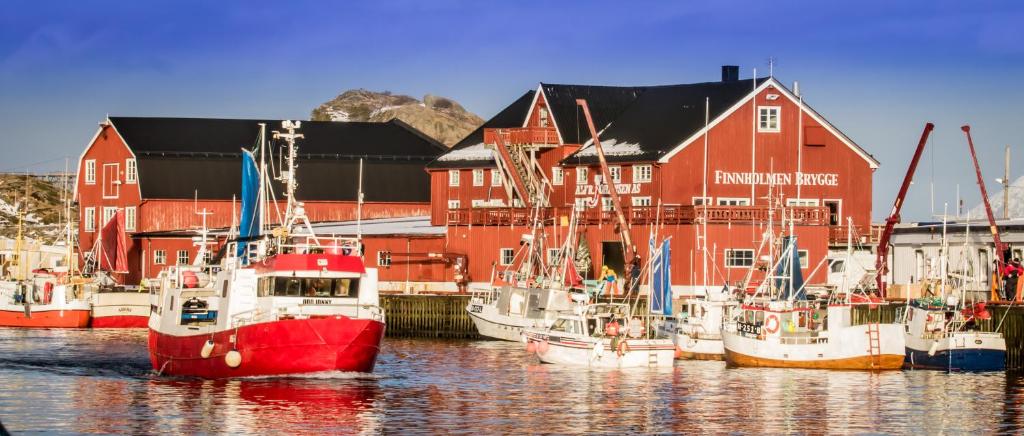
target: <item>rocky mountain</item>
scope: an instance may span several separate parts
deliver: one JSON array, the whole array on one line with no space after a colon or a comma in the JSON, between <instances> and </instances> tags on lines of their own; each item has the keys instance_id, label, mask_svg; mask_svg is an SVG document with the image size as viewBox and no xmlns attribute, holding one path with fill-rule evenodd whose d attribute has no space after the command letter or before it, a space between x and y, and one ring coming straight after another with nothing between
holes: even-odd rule
<instances>
[{"instance_id":1,"label":"rocky mountain","mask_svg":"<svg viewBox=\"0 0 1024 436\"><path fill-rule=\"evenodd\" d=\"M40 239L51 242L61 231L62 198L61 187L44 180L33 177L27 178L23 175L11 174L0 174L0 236L15 237L17 233L19 209L25 206L27 193L27 212L24 220L25 236L32 239Z\"/></svg>"},{"instance_id":2,"label":"rocky mountain","mask_svg":"<svg viewBox=\"0 0 1024 436\"><path fill-rule=\"evenodd\" d=\"M452 99L427 94L421 101L409 96L393 94L387 91L379 92L358 89L346 91L333 99L320 105L311 112L311 121L359 121L386 122L396 118L416 128L425 134L449 146L453 145L478 127L483 124L484 120L463 108L460 104Z\"/></svg>"},{"instance_id":3,"label":"rocky mountain","mask_svg":"<svg viewBox=\"0 0 1024 436\"><path fill-rule=\"evenodd\" d=\"M1024 217L1024 175L1010 183L1009 188L1009 217L1018 219ZM990 193L989 199L994 215L997 219L1002 219L1003 215L1003 207L1004 191L999 184L987 185ZM980 203L970 210L970 217L985 219L986 215L983 203Z\"/></svg>"}]
</instances>

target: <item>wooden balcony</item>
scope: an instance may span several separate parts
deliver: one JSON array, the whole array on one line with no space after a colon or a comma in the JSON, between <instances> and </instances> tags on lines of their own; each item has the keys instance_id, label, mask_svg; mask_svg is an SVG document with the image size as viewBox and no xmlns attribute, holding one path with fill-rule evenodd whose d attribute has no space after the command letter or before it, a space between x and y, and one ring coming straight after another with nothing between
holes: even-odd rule
<instances>
[{"instance_id":1,"label":"wooden balcony","mask_svg":"<svg viewBox=\"0 0 1024 436\"><path fill-rule=\"evenodd\" d=\"M484 131L484 144L493 144L497 143L500 135L503 143L511 145L526 145L549 146L555 146L559 145L559 137L554 127L524 127L522 128L486 128Z\"/></svg>"},{"instance_id":2,"label":"wooden balcony","mask_svg":"<svg viewBox=\"0 0 1024 436\"><path fill-rule=\"evenodd\" d=\"M852 233L852 238L856 244L869 245L876 245L880 238L881 233L884 228L882 225L860 226L854 226L852 232L847 232L849 226L830 226L829 243L832 245L844 246L850 243L850 234Z\"/></svg>"},{"instance_id":3,"label":"wooden balcony","mask_svg":"<svg viewBox=\"0 0 1024 436\"><path fill-rule=\"evenodd\" d=\"M658 222L664 224L691 224L699 221L706 216L708 223L733 223L738 224L768 222L770 209L764 206L711 206L675 205L661 207L660 214L657 206L624 206L624 214L631 224L652 224ZM532 215L531 208L468 208L448 210L448 225L529 225ZM791 212L798 225L828 225L829 211L827 207L786 207L787 217ZM580 217L581 224L614 223L616 219L613 211L602 211L598 207L585 210ZM549 207L541 209L541 219L550 224L560 217L568 217L572 212L572 207ZM772 218L776 223L781 218L781 210L776 209Z\"/></svg>"}]
</instances>

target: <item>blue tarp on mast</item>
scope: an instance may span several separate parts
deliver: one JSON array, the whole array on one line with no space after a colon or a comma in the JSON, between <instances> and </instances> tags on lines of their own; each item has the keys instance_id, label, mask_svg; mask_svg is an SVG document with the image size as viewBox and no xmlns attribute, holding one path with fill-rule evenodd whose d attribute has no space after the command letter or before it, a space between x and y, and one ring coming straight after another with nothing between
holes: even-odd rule
<instances>
[{"instance_id":1,"label":"blue tarp on mast","mask_svg":"<svg viewBox=\"0 0 1024 436\"><path fill-rule=\"evenodd\" d=\"M242 157L241 215L239 222L239 240L237 254L240 258L245 258L247 243L259 236L260 231L259 212L259 188L260 178L259 171L252 153L247 150L243 150Z\"/></svg>"},{"instance_id":2,"label":"blue tarp on mast","mask_svg":"<svg viewBox=\"0 0 1024 436\"><path fill-rule=\"evenodd\" d=\"M670 268L670 240L664 240L659 250L655 248L653 237L650 241L650 251L653 257L651 264L651 282L650 309L651 313L668 315L672 315L672 305L671 300L672 296Z\"/></svg>"},{"instance_id":3,"label":"blue tarp on mast","mask_svg":"<svg viewBox=\"0 0 1024 436\"><path fill-rule=\"evenodd\" d=\"M797 300L802 300L806 299L806 292L803 288L804 284L802 273L796 236L788 236L783 238L783 246L789 248L789 255L780 261L775 272L777 288L781 290L781 295L783 299L788 299L791 297Z\"/></svg>"}]
</instances>

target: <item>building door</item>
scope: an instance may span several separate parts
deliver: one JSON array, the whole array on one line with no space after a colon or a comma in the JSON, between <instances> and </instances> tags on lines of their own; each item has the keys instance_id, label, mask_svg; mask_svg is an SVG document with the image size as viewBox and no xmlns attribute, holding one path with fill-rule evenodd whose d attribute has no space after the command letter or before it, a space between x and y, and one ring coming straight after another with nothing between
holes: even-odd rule
<instances>
[{"instance_id":1,"label":"building door","mask_svg":"<svg viewBox=\"0 0 1024 436\"><path fill-rule=\"evenodd\" d=\"M834 226L841 225L840 206L840 201L836 200L826 200L822 203L828 208L829 212L829 225Z\"/></svg>"},{"instance_id":2,"label":"building door","mask_svg":"<svg viewBox=\"0 0 1024 436\"><path fill-rule=\"evenodd\" d=\"M102 182L103 188L103 198L117 198L119 195L119 191L120 181L118 177L119 175L119 163L103 164L103 178Z\"/></svg>"},{"instance_id":3,"label":"building door","mask_svg":"<svg viewBox=\"0 0 1024 436\"><path fill-rule=\"evenodd\" d=\"M615 272L620 282L620 289L622 289L622 281L626 275L624 270L625 262L621 241L606 241L602 243L602 266L607 266ZM600 270L596 273L600 275Z\"/></svg>"}]
</instances>

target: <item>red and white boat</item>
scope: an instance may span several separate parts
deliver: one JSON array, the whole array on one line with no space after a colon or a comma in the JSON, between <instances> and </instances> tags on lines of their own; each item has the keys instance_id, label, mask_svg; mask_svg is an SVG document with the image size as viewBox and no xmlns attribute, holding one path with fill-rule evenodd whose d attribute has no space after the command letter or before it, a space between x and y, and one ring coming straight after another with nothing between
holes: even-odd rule
<instances>
[{"instance_id":1,"label":"red and white boat","mask_svg":"<svg viewBox=\"0 0 1024 436\"><path fill-rule=\"evenodd\" d=\"M288 171L282 173L289 205L283 226L267 233L260 231L258 206L268 179L258 170L253 156L247 152L243 156L242 215L238 241L227 244L224 257L218 266L177 266L166 269L159 275L159 285L153 289L154 305L149 321L149 352L153 369L160 374L209 378L288 375L329 371L371 372L374 367L385 329L384 313L379 305L376 269L364 267L359 239L319 237L313 233L300 202L293 202L295 145L299 124L285 121L287 133L274 135L288 142L284 152ZM257 183L248 176L261 178L257 195L254 191Z\"/></svg>"},{"instance_id":2,"label":"red and white boat","mask_svg":"<svg viewBox=\"0 0 1024 436\"><path fill-rule=\"evenodd\" d=\"M91 295L92 303L92 313L91 328L147 328L149 319L151 298L149 292L139 291L130 291L116 288L107 290L102 287Z\"/></svg>"},{"instance_id":3,"label":"red and white boat","mask_svg":"<svg viewBox=\"0 0 1024 436\"><path fill-rule=\"evenodd\" d=\"M61 328L87 328L90 320L90 305L87 299L83 298L80 286L60 282L57 276L49 275L37 275L31 279L0 282L0 327Z\"/></svg>"}]
</instances>

